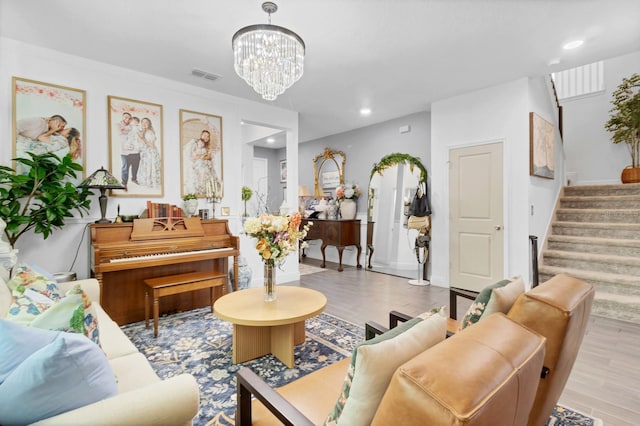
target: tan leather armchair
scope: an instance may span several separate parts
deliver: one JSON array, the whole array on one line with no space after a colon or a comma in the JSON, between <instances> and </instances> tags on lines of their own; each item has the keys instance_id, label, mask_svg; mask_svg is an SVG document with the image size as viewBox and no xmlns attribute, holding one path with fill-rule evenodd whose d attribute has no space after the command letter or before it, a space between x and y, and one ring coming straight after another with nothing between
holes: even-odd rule
<instances>
[{"instance_id":1,"label":"tan leather armchair","mask_svg":"<svg viewBox=\"0 0 640 426\"><path fill-rule=\"evenodd\" d=\"M544 338L500 313L492 316L419 354L396 370L373 418L373 424L434 425L521 425L525 423L534 401L538 379L544 355ZM334 405L340 391L348 362L343 361L312 373L276 390L272 389L247 368L241 368L237 375L238 389L236 425L264 425L271 424L304 425L321 424ZM258 400L251 401L252 393Z\"/></svg>"},{"instance_id":2,"label":"tan leather armchair","mask_svg":"<svg viewBox=\"0 0 640 426\"><path fill-rule=\"evenodd\" d=\"M595 293L593 285L561 273L519 297L508 313L509 317L547 338L544 366L538 389L534 406L529 417L528 426L545 425L566 384L578 354L587 326Z\"/></svg>"},{"instance_id":3,"label":"tan leather armchair","mask_svg":"<svg viewBox=\"0 0 640 426\"><path fill-rule=\"evenodd\" d=\"M531 426L545 425L559 399L574 365L587 325L595 293L593 285L564 274L559 274L544 283L521 295L516 301L508 313L509 317L546 337L546 354L534 405L527 424ZM400 322L409 320L411 317L396 311L391 311L389 318L390 329L394 327ZM367 338L387 330L378 323L367 322L366 327ZM450 318L447 326L449 335L454 334L457 329L457 321ZM467 298L473 298L473 293L456 294ZM452 304L456 300L452 297Z\"/></svg>"}]
</instances>

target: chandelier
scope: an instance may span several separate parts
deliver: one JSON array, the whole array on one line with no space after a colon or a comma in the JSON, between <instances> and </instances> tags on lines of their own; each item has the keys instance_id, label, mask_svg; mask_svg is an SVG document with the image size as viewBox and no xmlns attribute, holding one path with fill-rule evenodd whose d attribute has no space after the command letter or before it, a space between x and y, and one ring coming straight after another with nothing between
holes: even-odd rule
<instances>
[{"instance_id":1,"label":"chandelier","mask_svg":"<svg viewBox=\"0 0 640 426\"><path fill-rule=\"evenodd\" d=\"M245 27L237 31L232 38L232 46L234 53L234 66L236 73L266 100L273 101L288 88L302 77L304 65L305 45L302 39L295 33L285 28L271 24L271 14L277 12L277 5L272 2L266 2L262 4L262 9L269 15L269 24L263 25L259 24Z\"/></svg>"}]
</instances>

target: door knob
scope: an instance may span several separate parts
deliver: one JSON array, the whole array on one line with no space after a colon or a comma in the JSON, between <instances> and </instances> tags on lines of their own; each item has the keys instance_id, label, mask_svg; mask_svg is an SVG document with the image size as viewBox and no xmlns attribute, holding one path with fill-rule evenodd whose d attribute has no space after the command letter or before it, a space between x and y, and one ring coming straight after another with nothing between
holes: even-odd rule
<instances>
[{"instance_id":1,"label":"door knob","mask_svg":"<svg viewBox=\"0 0 640 426\"><path fill-rule=\"evenodd\" d=\"M496 225L495 228L497 230L501 230L502 228L502 226L498 225Z\"/></svg>"}]
</instances>

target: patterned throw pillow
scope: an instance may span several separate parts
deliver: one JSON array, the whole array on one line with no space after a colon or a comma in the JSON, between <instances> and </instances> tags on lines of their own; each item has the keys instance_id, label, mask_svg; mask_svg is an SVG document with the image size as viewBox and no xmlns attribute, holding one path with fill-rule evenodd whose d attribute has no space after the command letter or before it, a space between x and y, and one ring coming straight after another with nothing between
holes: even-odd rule
<instances>
[{"instance_id":1,"label":"patterned throw pillow","mask_svg":"<svg viewBox=\"0 0 640 426\"><path fill-rule=\"evenodd\" d=\"M48 298L54 300L59 300L62 296L54 278L44 271L35 266L31 266L24 264L19 264L16 268L14 273L12 279L7 282L7 285L12 292L13 296L17 297L22 296L27 289L39 292Z\"/></svg>"},{"instance_id":2,"label":"patterned throw pillow","mask_svg":"<svg viewBox=\"0 0 640 426\"><path fill-rule=\"evenodd\" d=\"M99 335L96 312L90 300L78 284L65 294L61 294L60 290L55 282L50 280L46 275L26 265L20 265L14 277L7 283L13 295L13 301L9 309L6 319L21 324L46 329L73 332L83 334L99 346Z\"/></svg>"},{"instance_id":3,"label":"patterned throw pillow","mask_svg":"<svg viewBox=\"0 0 640 426\"><path fill-rule=\"evenodd\" d=\"M324 424L330 426L335 426L342 414L345 406L350 395L354 377L356 374L356 362L358 357L359 349L363 347L375 345L392 340L408 331L418 324L432 317L437 313L439 318L443 318L443 324L446 324L445 306L442 306L421 314L374 338L361 343L353 349L351 360L343 383L343 387L336 403L334 407L325 420ZM445 332L443 331L441 340L444 339ZM369 374L366 372L360 372L360 374Z\"/></svg>"},{"instance_id":4,"label":"patterned throw pillow","mask_svg":"<svg viewBox=\"0 0 640 426\"><path fill-rule=\"evenodd\" d=\"M511 280L507 279L493 284L482 289L469 308L460 324L459 331L479 321L483 315L490 299L492 295L493 290L505 286L511 282Z\"/></svg>"},{"instance_id":5,"label":"patterned throw pillow","mask_svg":"<svg viewBox=\"0 0 640 426\"><path fill-rule=\"evenodd\" d=\"M35 318L30 324L30 326L52 330L58 330L83 334L95 343L99 345L99 335L96 312L91 301L78 284L66 293L66 296L61 299Z\"/></svg>"}]
</instances>

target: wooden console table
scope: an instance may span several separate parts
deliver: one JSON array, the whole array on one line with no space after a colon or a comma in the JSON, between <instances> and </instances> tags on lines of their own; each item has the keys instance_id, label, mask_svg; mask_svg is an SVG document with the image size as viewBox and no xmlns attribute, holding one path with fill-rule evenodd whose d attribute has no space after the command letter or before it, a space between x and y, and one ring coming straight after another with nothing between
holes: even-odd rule
<instances>
[{"instance_id":1,"label":"wooden console table","mask_svg":"<svg viewBox=\"0 0 640 426\"><path fill-rule=\"evenodd\" d=\"M359 219L353 220L302 219L302 227L308 222L313 222L306 236L305 240L310 240L321 239L322 243L321 247L322 261L321 267L325 269L326 265L325 248L329 245L337 247L339 260L338 272L343 271L342 264L342 256L344 247L352 245L356 246L357 250L357 268L361 268L360 259L361 252L360 235L360 228L361 224ZM307 255L302 252L303 257Z\"/></svg>"}]
</instances>

